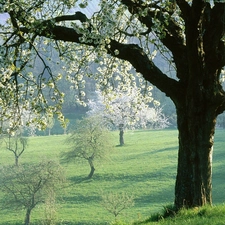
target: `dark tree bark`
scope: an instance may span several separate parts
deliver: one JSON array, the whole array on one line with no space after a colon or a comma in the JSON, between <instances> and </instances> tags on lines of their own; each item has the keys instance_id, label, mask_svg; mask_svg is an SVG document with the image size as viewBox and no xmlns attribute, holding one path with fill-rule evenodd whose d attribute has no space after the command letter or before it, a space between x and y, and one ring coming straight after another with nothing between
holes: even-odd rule
<instances>
[{"instance_id":1,"label":"dark tree bark","mask_svg":"<svg viewBox=\"0 0 225 225\"><path fill-rule=\"evenodd\" d=\"M120 129L120 134L119 132L120 140L120 146L123 146L124 144L124 135L123 137L124 133L123 129Z\"/></svg>"},{"instance_id":2,"label":"dark tree bark","mask_svg":"<svg viewBox=\"0 0 225 225\"><path fill-rule=\"evenodd\" d=\"M204 102L194 106L192 103L186 105L186 107L177 107L177 112L179 136L179 143L178 164L175 191L175 206L178 208L199 206L212 203L212 163L213 143L215 127L216 117L215 108L213 107L208 108Z\"/></svg>"},{"instance_id":3,"label":"dark tree bark","mask_svg":"<svg viewBox=\"0 0 225 225\"><path fill-rule=\"evenodd\" d=\"M124 124L120 124L119 127L119 132L120 130L119 134L119 138L120 146L123 146L124 144Z\"/></svg>"},{"instance_id":4,"label":"dark tree bark","mask_svg":"<svg viewBox=\"0 0 225 225\"><path fill-rule=\"evenodd\" d=\"M18 166L19 164L19 156L15 155L15 166Z\"/></svg>"},{"instance_id":5,"label":"dark tree bark","mask_svg":"<svg viewBox=\"0 0 225 225\"><path fill-rule=\"evenodd\" d=\"M25 220L24 221L24 225L30 225L30 220L31 210L29 207L26 211Z\"/></svg>"},{"instance_id":6,"label":"dark tree bark","mask_svg":"<svg viewBox=\"0 0 225 225\"><path fill-rule=\"evenodd\" d=\"M220 84L219 78L221 69L224 64L224 46L221 45L221 34L222 28L219 24L217 28L212 24L205 23L208 17L200 13L197 7L191 9L188 16L185 18L186 22L186 50L187 64L185 67L189 70L179 69L178 72L183 75L180 80L183 84L183 99L176 99L175 103L177 111L177 122L179 133L179 142L178 163L175 193L175 204L176 208L201 206L207 204L212 204L212 159L215 127L217 115L224 110L224 92ZM217 13L224 13L224 5L220 10L217 6ZM209 5L205 4L205 9L209 10ZM214 32L213 36L207 32ZM203 32L207 33L203 37ZM210 44L213 39L214 43ZM214 44L218 45L213 47Z\"/></svg>"}]
</instances>

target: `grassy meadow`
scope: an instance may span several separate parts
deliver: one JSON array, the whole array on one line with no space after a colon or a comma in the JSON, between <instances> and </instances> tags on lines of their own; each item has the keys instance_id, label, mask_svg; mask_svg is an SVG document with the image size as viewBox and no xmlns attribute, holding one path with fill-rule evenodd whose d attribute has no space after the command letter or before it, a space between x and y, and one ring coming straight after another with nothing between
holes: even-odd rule
<instances>
[{"instance_id":1,"label":"grassy meadow","mask_svg":"<svg viewBox=\"0 0 225 225\"><path fill-rule=\"evenodd\" d=\"M60 192L57 199L57 218L58 224L77 225L99 225L109 224L115 220L114 216L104 209L101 205L101 196L110 192L117 193L125 193L134 196L134 206L128 209L124 210L122 214L118 216L119 220L131 223L139 221L143 221L152 215L162 210L164 206L173 203L177 160L178 138L178 134L176 130L142 130L138 131L128 131L124 133L125 145L122 147L117 146L119 137L118 132L113 132L115 147L111 153L109 159L103 162L96 161L96 170L93 178L89 180L85 179L89 173L89 166L87 162L78 160L71 164L62 163L68 181ZM30 137L27 148L19 160L19 163L32 163L40 161L44 158L59 159L59 154L67 149L65 143L66 135L56 135L52 136L42 136ZM213 164L213 201L215 205L222 204L225 202L225 145L224 139L225 135L225 130L217 130L215 137ZM25 213L22 209L14 210L5 209L3 205L0 214L0 225L18 225L23 224ZM31 214L31 224L40 224L44 214L43 205L38 205ZM0 165L13 164L14 160L12 153L5 150L3 145L1 145ZM175 222L162 221L160 224L182 224L177 217ZM202 224L200 223L187 223L184 224ZM183 211L183 215L189 213ZM148 224L159 224L152 222Z\"/></svg>"}]
</instances>

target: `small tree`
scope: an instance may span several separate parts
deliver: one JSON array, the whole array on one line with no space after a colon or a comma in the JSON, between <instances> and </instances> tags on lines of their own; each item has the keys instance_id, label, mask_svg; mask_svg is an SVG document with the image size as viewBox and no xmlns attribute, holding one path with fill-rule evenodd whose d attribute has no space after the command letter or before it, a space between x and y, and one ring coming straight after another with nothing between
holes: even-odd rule
<instances>
[{"instance_id":1,"label":"small tree","mask_svg":"<svg viewBox=\"0 0 225 225\"><path fill-rule=\"evenodd\" d=\"M55 123L55 121L54 117L47 117L47 121L48 135L50 136L51 135L51 131Z\"/></svg>"},{"instance_id":2,"label":"small tree","mask_svg":"<svg viewBox=\"0 0 225 225\"><path fill-rule=\"evenodd\" d=\"M19 208L23 207L26 211L24 225L29 225L32 210L39 204L44 202L52 192L57 190L61 186L65 179L61 168L57 162L53 161L43 161L39 163L31 165L21 165L16 167L14 166L9 166L1 168L0 173L0 189L4 192L5 196L3 203L4 203L4 207L8 206L10 208Z\"/></svg>"},{"instance_id":3,"label":"small tree","mask_svg":"<svg viewBox=\"0 0 225 225\"><path fill-rule=\"evenodd\" d=\"M18 132L13 136L10 134L6 135L2 135L2 139L5 144L7 150L13 153L14 155L15 161L15 165L18 166L20 156L22 155L26 148L28 143L28 139L20 134L20 132Z\"/></svg>"},{"instance_id":4,"label":"small tree","mask_svg":"<svg viewBox=\"0 0 225 225\"><path fill-rule=\"evenodd\" d=\"M65 134L67 134L68 127L70 123L69 119L65 119L65 122L63 127L64 133Z\"/></svg>"},{"instance_id":5,"label":"small tree","mask_svg":"<svg viewBox=\"0 0 225 225\"><path fill-rule=\"evenodd\" d=\"M71 134L67 140L67 142L70 146L70 150L62 153L62 159L67 162L70 162L77 158L81 158L87 160L90 166L91 170L87 178L92 178L95 170L94 161L96 159L100 159L105 160L108 154L112 148L111 139L111 135L107 128L106 128L104 123L97 117L90 117L82 120L78 121L76 130Z\"/></svg>"},{"instance_id":6,"label":"small tree","mask_svg":"<svg viewBox=\"0 0 225 225\"><path fill-rule=\"evenodd\" d=\"M56 200L55 193L54 191L50 191L48 196L46 200L45 199L44 212L44 216L43 220L42 225L55 225L57 222L57 213Z\"/></svg>"},{"instance_id":7,"label":"small tree","mask_svg":"<svg viewBox=\"0 0 225 225\"><path fill-rule=\"evenodd\" d=\"M131 207L134 205L134 198L133 196L129 196L127 193L108 193L110 194L106 194L102 195L102 199L101 204L108 212L114 215L115 219L116 219L119 214L121 214L122 211Z\"/></svg>"}]
</instances>

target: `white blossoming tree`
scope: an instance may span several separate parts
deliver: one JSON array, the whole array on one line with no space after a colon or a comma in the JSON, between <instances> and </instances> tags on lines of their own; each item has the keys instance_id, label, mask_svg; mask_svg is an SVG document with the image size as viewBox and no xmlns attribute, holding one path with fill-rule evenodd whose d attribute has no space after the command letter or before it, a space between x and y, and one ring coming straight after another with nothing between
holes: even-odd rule
<instances>
[{"instance_id":1,"label":"white blossoming tree","mask_svg":"<svg viewBox=\"0 0 225 225\"><path fill-rule=\"evenodd\" d=\"M143 98L143 96L138 92L136 88L131 88L126 91L122 91L117 89L113 92L104 95L99 91L95 91L96 98L93 100L89 100L88 104L89 110L87 114L92 116L95 115L101 116L103 120L104 120L113 128L119 129L119 134L120 146L124 145L124 129L126 128L130 129L150 127L159 128L166 128L169 124L168 119L162 112L162 110L159 106L159 102L155 100L151 97L151 92L148 92L148 97ZM149 107L146 100L153 101L154 107ZM151 89L149 86L149 91Z\"/></svg>"}]
</instances>

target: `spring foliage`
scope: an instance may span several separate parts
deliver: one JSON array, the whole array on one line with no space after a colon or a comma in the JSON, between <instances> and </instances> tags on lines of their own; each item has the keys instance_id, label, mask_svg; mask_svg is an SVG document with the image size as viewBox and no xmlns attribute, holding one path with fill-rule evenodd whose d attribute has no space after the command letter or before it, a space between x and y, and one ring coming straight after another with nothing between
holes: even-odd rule
<instances>
[{"instance_id":1,"label":"spring foliage","mask_svg":"<svg viewBox=\"0 0 225 225\"><path fill-rule=\"evenodd\" d=\"M77 122L76 128L70 135L67 140L67 144L69 145L69 150L61 153L63 162L74 162L78 159L82 159L87 160L91 168L91 173L89 174L89 178L92 178L95 169L94 162L97 159L102 161L106 160L113 148L111 134L107 128L104 122L101 118L94 116L96 117L89 117L84 119Z\"/></svg>"},{"instance_id":2,"label":"spring foliage","mask_svg":"<svg viewBox=\"0 0 225 225\"><path fill-rule=\"evenodd\" d=\"M96 98L88 102L89 111L86 113L89 115L97 115L102 117L112 128L117 129L122 124L124 128L132 129L139 128L164 128L169 125L168 118L163 114L158 101L152 99L153 103L153 107L149 107L149 105L143 97L142 95L139 95L138 90L134 88L130 88L125 92L117 89L113 92L106 95L103 95L100 91L96 91ZM151 93L149 91L149 96Z\"/></svg>"},{"instance_id":3,"label":"spring foliage","mask_svg":"<svg viewBox=\"0 0 225 225\"><path fill-rule=\"evenodd\" d=\"M20 0L15 2L1 2L1 11L8 19L0 25L0 38L1 42L0 51L0 63L1 75L0 84L1 88L0 105L1 109L0 122L10 120L10 132L20 126L22 122L22 114L27 111L32 111L32 116L26 122L26 126L36 124L39 129L43 129L47 127L49 118L56 114L63 126L65 117L61 113L64 94L58 87L58 82L65 73L66 78L71 84L71 88L78 89L79 93L76 100L84 104L85 94L84 90L85 82L84 76L90 76L95 79L97 88L106 93L111 92L115 86L125 92L129 86L136 87L138 81L138 90L139 94L148 89L149 84L137 72L137 81L134 77L134 72L131 66L128 62L121 63L121 59L113 58L106 55L111 47L111 37L123 43L138 41L137 35L146 29L129 12L123 4L112 1L94 1L89 4L98 5L94 7L95 13L91 13L91 19L87 18L84 13L78 12L64 16L75 9L80 10L84 12L88 6L88 0L81 3L75 0L67 1L35 1L31 0L27 1ZM47 27L65 26L73 30L79 35L77 42L87 44L82 45L72 44L61 40L52 41L55 37L51 31L46 31ZM53 48L54 52L58 52L58 57L55 61L56 64L62 63L63 73L53 71L50 64ZM114 49L112 55L118 55L120 50ZM39 66L38 70L33 70L34 64ZM125 30L129 30L132 35L127 35ZM155 52L149 54L154 59ZM148 44L145 45L150 52ZM88 46L93 44L94 48ZM149 99L147 94L145 99Z\"/></svg>"}]
</instances>

